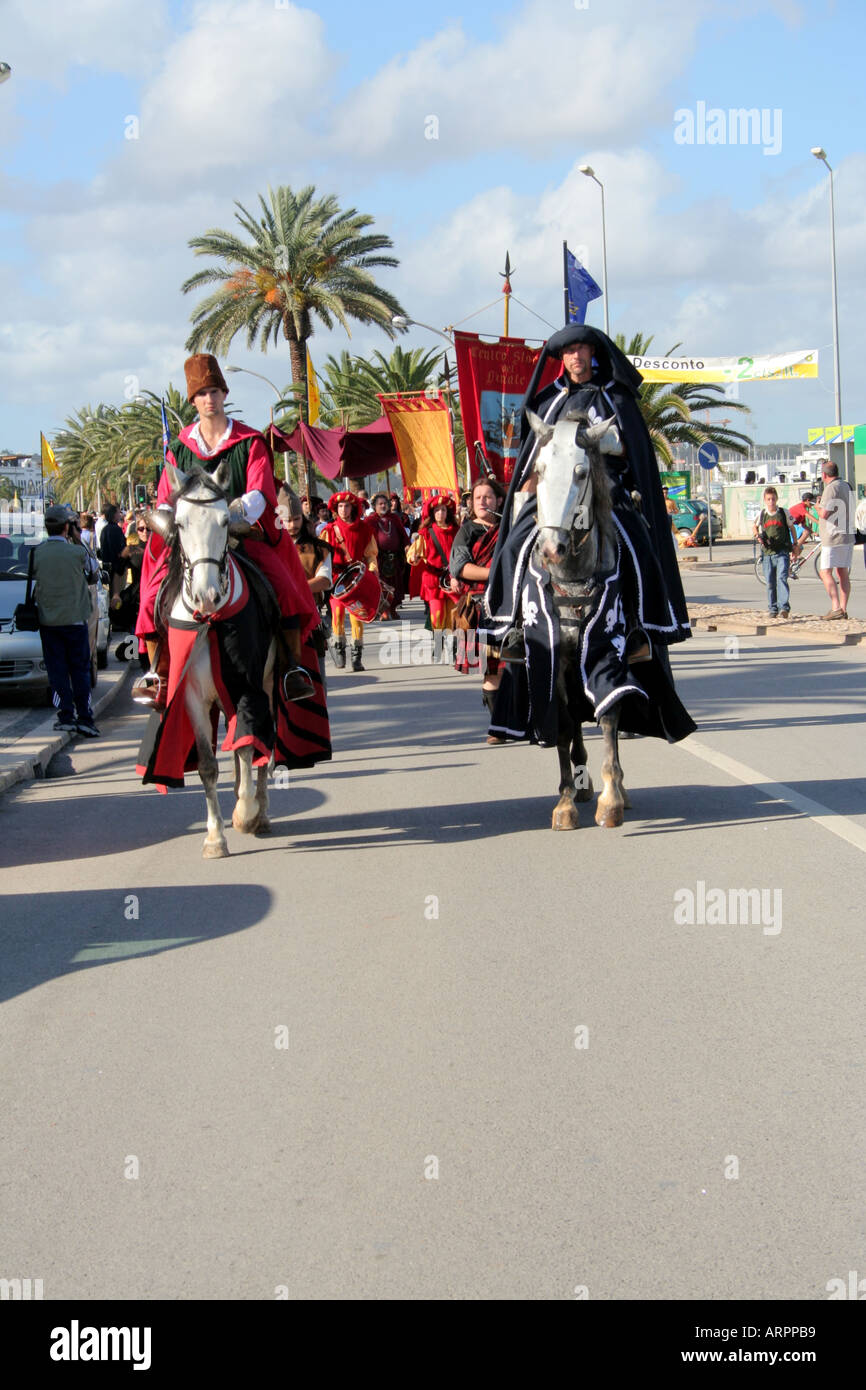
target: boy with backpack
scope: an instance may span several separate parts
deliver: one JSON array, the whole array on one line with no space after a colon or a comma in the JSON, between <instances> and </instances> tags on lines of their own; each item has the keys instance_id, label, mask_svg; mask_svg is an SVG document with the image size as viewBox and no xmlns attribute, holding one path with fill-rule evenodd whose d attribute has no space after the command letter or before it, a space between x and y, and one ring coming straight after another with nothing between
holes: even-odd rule
<instances>
[{"instance_id":1,"label":"boy with backpack","mask_svg":"<svg viewBox=\"0 0 866 1390\"><path fill-rule=\"evenodd\" d=\"M770 486L765 489L763 496L764 506L753 528L754 537L760 541L763 553L763 570L766 583L769 615L774 618L778 616L787 619L790 615L790 597L788 585L788 578L791 555L799 554L799 544L786 512L778 506L778 496L775 488Z\"/></svg>"}]
</instances>

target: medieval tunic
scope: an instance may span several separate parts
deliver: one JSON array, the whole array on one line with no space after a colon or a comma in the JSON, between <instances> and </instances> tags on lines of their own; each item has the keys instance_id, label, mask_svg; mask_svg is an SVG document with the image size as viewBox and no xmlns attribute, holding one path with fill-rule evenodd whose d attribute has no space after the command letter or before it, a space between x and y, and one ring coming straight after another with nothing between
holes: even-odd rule
<instances>
[{"instance_id":1,"label":"medieval tunic","mask_svg":"<svg viewBox=\"0 0 866 1390\"><path fill-rule=\"evenodd\" d=\"M377 544L371 527L366 520L360 519L350 522L338 518L326 525L321 533L321 538L333 549L333 573L335 584L347 567L355 563L364 563L369 567L374 566L377 558ZM343 636L345 624L345 606L335 598L330 599L334 633L339 639ZM350 612L349 616L353 642L362 643L364 624Z\"/></svg>"},{"instance_id":2,"label":"medieval tunic","mask_svg":"<svg viewBox=\"0 0 866 1390\"><path fill-rule=\"evenodd\" d=\"M409 539L400 517L394 513L389 513L382 517L374 511L368 520L372 528L378 546L380 579L394 590L394 597L391 605L392 611L399 605L405 593L405 549L409 543Z\"/></svg>"},{"instance_id":3,"label":"medieval tunic","mask_svg":"<svg viewBox=\"0 0 866 1390\"><path fill-rule=\"evenodd\" d=\"M277 522L275 482L271 460L263 435L237 420L230 420L227 432L211 454L200 436L198 422L184 429L168 450L167 460L186 473L196 465L212 476L223 462L229 466L230 477L226 492L227 501L243 499L246 519L256 525L258 534L244 539L243 550L265 576L274 592L284 623L301 627L302 639L307 637L320 620L295 548ZM140 611L136 631L140 637L152 637L156 634L155 603L159 586L165 573L166 549L161 535L152 533L142 568ZM167 469L161 473L156 504L169 504L172 493Z\"/></svg>"}]
</instances>

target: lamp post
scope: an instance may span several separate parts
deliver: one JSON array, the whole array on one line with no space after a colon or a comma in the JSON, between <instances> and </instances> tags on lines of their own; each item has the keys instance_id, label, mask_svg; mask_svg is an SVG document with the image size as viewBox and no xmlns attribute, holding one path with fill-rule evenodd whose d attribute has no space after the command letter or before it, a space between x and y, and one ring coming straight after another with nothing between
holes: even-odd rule
<instances>
[{"instance_id":1,"label":"lamp post","mask_svg":"<svg viewBox=\"0 0 866 1390\"><path fill-rule=\"evenodd\" d=\"M604 192L604 185L597 177L592 167L588 165L581 165L580 172L597 183L601 191L602 252L603 260L602 272L603 280L604 314L606 335L610 337L609 318L609 311L607 281L606 228Z\"/></svg>"},{"instance_id":2,"label":"lamp post","mask_svg":"<svg viewBox=\"0 0 866 1390\"><path fill-rule=\"evenodd\" d=\"M830 177L830 184L831 267L832 289L834 374L836 424L839 430L839 436L845 462L846 481L848 472L847 457L847 449L843 437L839 351L838 320L838 307L835 228L833 169L829 164L825 150L821 147L811 147L811 154L827 167Z\"/></svg>"},{"instance_id":3,"label":"lamp post","mask_svg":"<svg viewBox=\"0 0 866 1390\"><path fill-rule=\"evenodd\" d=\"M401 329L407 328L411 326L417 326L445 338L448 343L453 347L453 331L446 330L444 331L411 318L403 315L393 315L391 320L394 327Z\"/></svg>"},{"instance_id":4,"label":"lamp post","mask_svg":"<svg viewBox=\"0 0 866 1390\"><path fill-rule=\"evenodd\" d=\"M278 400L282 399L282 393L270 379L261 374L249 369L226 364L226 371L230 373L239 373L251 375L263 381L271 387ZM284 453L284 477L286 482L290 482L287 455ZM270 423L272 430L274 423L274 409L271 405L270 412ZM307 486L308 496L312 493L311 479L307 479Z\"/></svg>"}]
</instances>

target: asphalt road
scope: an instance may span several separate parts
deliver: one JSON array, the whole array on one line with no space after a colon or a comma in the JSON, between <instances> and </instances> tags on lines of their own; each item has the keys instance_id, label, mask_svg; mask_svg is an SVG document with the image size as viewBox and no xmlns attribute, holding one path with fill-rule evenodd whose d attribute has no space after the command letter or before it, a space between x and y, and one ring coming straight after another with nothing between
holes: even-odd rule
<instances>
[{"instance_id":1,"label":"asphalt road","mask_svg":"<svg viewBox=\"0 0 866 1390\"><path fill-rule=\"evenodd\" d=\"M2 1015L1 1276L43 1278L45 1298L293 1298L572 1299L583 1288L592 1299L817 1299L864 1260L863 894L866 883L866 767L863 650L707 635L675 653L679 690L701 728L681 746L632 739L621 746L633 807L622 830L598 830L587 805L580 831L556 835L548 828L558 780L555 753L524 746L486 748L479 684L444 667L369 665L365 675L329 672L336 759L273 790L274 835L264 840L229 833L230 859L203 862L204 800L198 785L165 797L138 785L132 768L141 716L123 696L103 721L104 738L56 757L48 778L0 798ZM699 571L688 588L706 594L742 581ZM597 775L600 743L592 733L589 767Z\"/></svg>"}]
</instances>

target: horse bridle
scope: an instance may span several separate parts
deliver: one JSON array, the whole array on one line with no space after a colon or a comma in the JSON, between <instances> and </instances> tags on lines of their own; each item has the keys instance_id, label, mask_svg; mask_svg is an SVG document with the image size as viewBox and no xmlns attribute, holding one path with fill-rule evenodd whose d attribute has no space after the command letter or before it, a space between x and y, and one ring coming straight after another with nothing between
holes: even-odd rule
<instances>
[{"instance_id":1,"label":"horse bridle","mask_svg":"<svg viewBox=\"0 0 866 1390\"><path fill-rule=\"evenodd\" d=\"M194 619L198 610L190 607L187 596L191 599L191 582L195 567L204 564L211 564L215 566L219 577L220 597L225 598L229 591L230 580L228 570L228 535L226 532L226 544L221 558L206 556L190 561L178 539L182 571L181 602ZM225 500L227 494L210 478L202 472L194 474L194 485L204 484L212 494L208 499L192 498L181 491L175 500L175 507L180 500L192 505L209 506L215 500Z\"/></svg>"}]
</instances>

